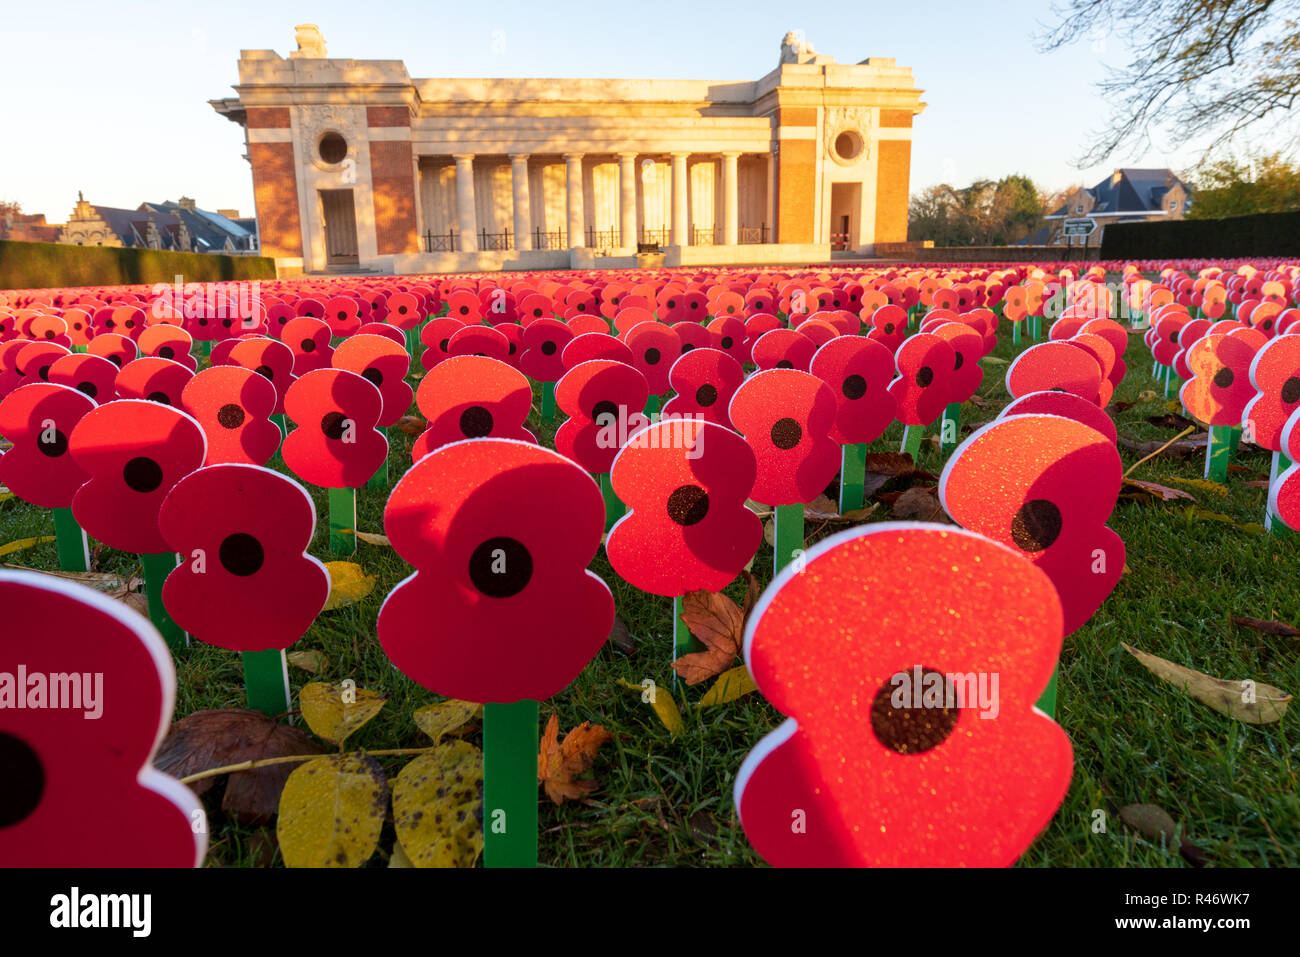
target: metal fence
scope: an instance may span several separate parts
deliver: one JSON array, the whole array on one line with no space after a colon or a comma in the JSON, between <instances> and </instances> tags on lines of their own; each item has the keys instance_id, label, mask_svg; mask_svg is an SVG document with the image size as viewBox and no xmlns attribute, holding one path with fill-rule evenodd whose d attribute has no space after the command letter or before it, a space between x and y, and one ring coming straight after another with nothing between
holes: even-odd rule
<instances>
[{"instance_id":1,"label":"metal fence","mask_svg":"<svg viewBox=\"0 0 1300 957\"><path fill-rule=\"evenodd\" d=\"M556 250L568 248L566 233L560 230L544 232L539 228L535 228L533 236L533 249L538 250Z\"/></svg>"},{"instance_id":2,"label":"metal fence","mask_svg":"<svg viewBox=\"0 0 1300 957\"><path fill-rule=\"evenodd\" d=\"M454 231L436 234L427 230L424 237L425 252L456 252L456 239Z\"/></svg>"},{"instance_id":3,"label":"metal fence","mask_svg":"<svg viewBox=\"0 0 1300 957\"><path fill-rule=\"evenodd\" d=\"M758 226L744 226L740 227L738 240L740 244L765 244L769 242L768 235L768 228L764 222Z\"/></svg>"}]
</instances>

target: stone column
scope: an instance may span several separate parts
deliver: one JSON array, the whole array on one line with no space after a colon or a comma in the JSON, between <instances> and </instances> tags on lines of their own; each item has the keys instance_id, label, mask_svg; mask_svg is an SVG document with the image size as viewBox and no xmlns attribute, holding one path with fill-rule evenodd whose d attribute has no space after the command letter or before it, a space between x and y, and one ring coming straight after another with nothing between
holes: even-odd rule
<instances>
[{"instance_id":1,"label":"stone column","mask_svg":"<svg viewBox=\"0 0 1300 957\"><path fill-rule=\"evenodd\" d=\"M690 153L682 152L672 152L671 157L672 181L672 214L670 234L670 244L683 246L690 244L687 235L688 220L688 189L687 160Z\"/></svg>"},{"instance_id":2,"label":"stone column","mask_svg":"<svg viewBox=\"0 0 1300 957\"><path fill-rule=\"evenodd\" d=\"M586 247L586 243L583 202L582 162L584 153L566 153L566 197L568 240L569 248Z\"/></svg>"},{"instance_id":3,"label":"stone column","mask_svg":"<svg viewBox=\"0 0 1300 957\"><path fill-rule=\"evenodd\" d=\"M475 194L473 178L473 154L458 154L454 156L456 167L456 181L459 236L457 238L457 251L477 251L478 247L477 225L475 205Z\"/></svg>"},{"instance_id":4,"label":"stone column","mask_svg":"<svg viewBox=\"0 0 1300 957\"><path fill-rule=\"evenodd\" d=\"M634 248L638 242L638 229L636 203L636 153L619 153L620 167L620 245L626 248Z\"/></svg>"},{"instance_id":5,"label":"stone column","mask_svg":"<svg viewBox=\"0 0 1300 957\"><path fill-rule=\"evenodd\" d=\"M723 153L723 180L724 202L723 242L727 246L737 245L739 241L738 222L738 164L739 152L731 151Z\"/></svg>"},{"instance_id":6,"label":"stone column","mask_svg":"<svg viewBox=\"0 0 1300 957\"><path fill-rule=\"evenodd\" d=\"M528 154L514 154L510 156L512 172L513 213L516 250L530 250L532 246L530 197L528 173Z\"/></svg>"}]
</instances>

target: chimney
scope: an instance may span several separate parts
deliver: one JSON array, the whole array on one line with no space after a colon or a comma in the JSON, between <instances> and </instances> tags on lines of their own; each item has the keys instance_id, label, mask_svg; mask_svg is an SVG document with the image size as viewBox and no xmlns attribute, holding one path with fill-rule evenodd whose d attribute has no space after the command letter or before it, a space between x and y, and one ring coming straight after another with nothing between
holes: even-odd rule
<instances>
[{"instance_id":1,"label":"chimney","mask_svg":"<svg viewBox=\"0 0 1300 957\"><path fill-rule=\"evenodd\" d=\"M196 201L190 197L181 196L178 201L178 206L183 209L192 210L196 209Z\"/></svg>"}]
</instances>

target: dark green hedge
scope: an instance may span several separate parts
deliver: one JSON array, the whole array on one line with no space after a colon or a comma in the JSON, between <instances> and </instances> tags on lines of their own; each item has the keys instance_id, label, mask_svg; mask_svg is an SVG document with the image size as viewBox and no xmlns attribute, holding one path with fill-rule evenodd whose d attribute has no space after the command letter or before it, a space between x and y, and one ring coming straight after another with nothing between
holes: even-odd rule
<instances>
[{"instance_id":1,"label":"dark green hedge","mask_svg":"<svg viewBox=\"0 0 1300 957\"><path fill-rule=\"evenodd\" d=\"M1300 211L1251 215L1215 220L1178 220L1162 222L1112 224L1105 227L1102 244L1102 259L1129 260L1223 257L1286 257L1300 255Z\"/></svg>"},{"instance_id":2,"label":"dark green hedge","mask_svg":"<svg viewBox=\"0 0 1300 957\"><path fill-rule=\"evenodd\" d=\"M275 279L274 260L262 257L185 253L135 248L117 248L0 240L0 289L67 287L173 282L178 274L187 282Z\"/></svg>"}]
</instances>

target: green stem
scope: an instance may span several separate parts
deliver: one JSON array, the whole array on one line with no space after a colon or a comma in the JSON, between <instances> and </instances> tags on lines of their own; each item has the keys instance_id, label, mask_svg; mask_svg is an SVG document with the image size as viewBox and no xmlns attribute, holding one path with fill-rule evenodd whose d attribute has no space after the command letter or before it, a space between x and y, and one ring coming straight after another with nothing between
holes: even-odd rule
<instances>
[{"instance_id":1,"label":"green stem","mask_svg":"<svg viewBox=\"0 0 1300 957\"><path fill-rule=\"evenodd\" d=\"M652 417L658 414L660 406L659 396L655 395L650 395L647 400L644 413L648 417Z\"/></svg>"},{"instance_id":2,"label":"green stem","mask_svg":"<svg viewBox=\"0 0 1300 957\"><path fill-rule=\"evenodd\" d=\"M484 706L484 860L486 868L536 867L538 827L537 759L539 747L538 703L532 699L507 704L489 703Z\"/></svg>"},{"instance_id":3,"label":"green stem","mask_svg":"<svg viewBox=\"0 0 1300 957\"><path fill-rule=\"evenodd\" d=\"M555 382L542 382L541 420L548 423L554 420L556 413Z\"/></svg>"},{"instance_id":4,"label":"green stem","mask_svg":"<svg viewBox=\"0 0 1300 957\"><path fill-rule=\"evenodd\" d=\"M607 533L613 526L626 512L626 507L614 491L609 473L599 473L598 480L604 501L606 517L605 529Z\"/></svg>"},{"instance_id":5,"label":"green stem","mask_svg":"<svg viewBox=\"0 0 1300 957\"><path fill-rule=\"evenodd\" d=\"M962 407L961 403L952 403L946 406L941 419L940 438L940 446L942 451L946 452L956 447L960 436L960 420Z\"/></svg>"},{"instance_id":6,"label":"green stem","mask_svg":"<svg viewBox=\"0 0 1300 957\"><path fill-rule=\"evenodd\" d=\"M1226 426L1210 426L1207 445L1206 462L1204 477L1212 481L1222 483L1226 480L1228 463L1231 457L1231 429Z\"/></svg>"},{"instance_id":7,"label":"green stem","mask_svg":"<svg viewBox=\"0 0 1300 957\"><path fill-rule=\"evenodd\" d=\"M905 425L901 447L901 451L911 455L914 465L918 463L920 449L925 427L921 425Z\"/></svg>"},{"instance_id":8,"label":"green stem","mask_svg":"<svg viewBox=\"0 0 1300 957\"><path fill-rule=\"evenodd\" d=\"M249 707L272 717L284 714L291 710L286 656L283 650L273 649L262 651L242 651L244 679Z\"/></svg>"},{"instance_id":9,"label":"green stem","mask_svg":"<svg viewBox=\"0 0 1300 957\"><path fill-rule=\"evenodd\" d=\"M389 475L389 461L386 454L383 461L374 476L367 482L365 487L372 490L379 489L386 489L388 485ZM387 438L389 432L388 427L380 427L378 430Z\"/></svg>"},{"instance_id":10,"label":"green stem","mask_svg":"<svg viewBox=\"0 0 1300 957\"><path fill-rule=\"evenodd\" d=\"M60 569L64 571L89 571L89 552L86 534L76 521L70 508L55 508L54 513L54 521L56 537L56 545Z\"/></svg>"},{"instance_id":11,"label":"green stem","mask_svg":"<svg viewBox=\"0 0 1300 957\"><path fill-rule=\"evenodd\" d=\"M1264 525L1272 535L1281 538L1290 537L1294 532L1283 520L1272 512L1266 504ZM1279 480L1281 475L1292 463L1282 451L1273 451L1269 483L1270 492Z\"/></svg>"},{"instance_id":12,"label":"green stem","mask_svg":"<svg viewBox=\"0 0 1300 957\"><path fill-rule=\"evenodd\" d=\"M862 508L865 502L864 488L865 480L865 462L867 445L863 443L845 445L842 449L842 460L839 509L841 514Z\"/></svg>"},{"instance_id":13,"label":"green stem","mask_svg":"<svg viewBox=\"0 0 1300 957\"><path fill-rule=\"evenodd\" d=\"M774 506L774 574L779 572L794 559L795 553L802 550L804 534L804 503Z\"/></svg>"},{"instance_id":14,"label":"green stem","mask_svg":"<svg viewBox=\"0 0 1300 957\"><path fill-rule=\"evenodd\" d=\"M352 488L330 488L328 492L329 547L332 552L338 555L350 555L356 552L356 539L355 535L356 521L356 490Z\"/></svg>"},{"instance_id":15,"label":"green stem","mask_svg":"<svg viewBox=\"0 0 1300 957\"><path fill-rule=\"evenodd\" d=\"M1012 341L1013 345L1019 345L1021 338L1021 331L1022 321L1012 322Z\"/></svg>"},{"instance_id":16,"label":"green stem","mask_svg":"<svg viewBox=\"0 0 1300 957\"><path fill-rule=\"evenodd\" d=\"M704 646L692 634L683 619L683 598L676 595L673 599L672 615L673 619L673 656L674 660L686 654L704 650ZM676 675L674 671L674 684L676 681Z\"/></svg>"},{"instance_id":17,"label":"green stem","mask_svg":"<svg viewBox=\"0 0 1300 957\"><path fill-rule=\"evenodd\" d=\"M1056 710L1059 666L1054 670L1047 686L1035 706L1049 717L1054 718Z\"/></svg>"},{"instance_id":18,"label":"green stem","mask_svg":"<svg viewBox=\"0 0 1300 957\"><path fill-rule=\"evenodd\" d=\"M149 618L161 634L174 656L184 652L188 644L188 636L172 618L165 608L162 598L162 591L165 580L177 565L177 555L170 553L141 554L145 581Z\"/></svg>"}]
</instances>

